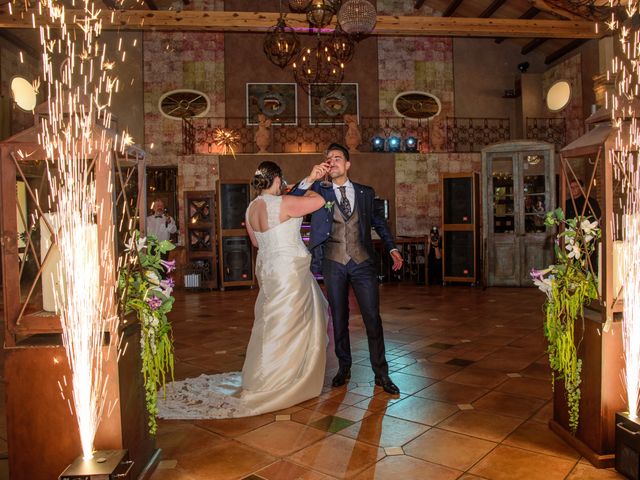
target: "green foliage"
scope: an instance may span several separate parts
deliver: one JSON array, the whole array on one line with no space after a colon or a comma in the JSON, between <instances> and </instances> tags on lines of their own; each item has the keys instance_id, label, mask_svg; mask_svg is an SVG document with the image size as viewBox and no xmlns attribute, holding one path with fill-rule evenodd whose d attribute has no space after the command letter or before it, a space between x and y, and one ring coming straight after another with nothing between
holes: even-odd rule
<instances>
[{"instance_id":1,"label":"green foliage","mask_svg":"<svg viewBox=\"0 0 640 480\"><path fill-rule=\"evenodd\" d=\"M159 387L165 388L168 374L173 381L174 365L172 330L167 315L171 310L174 300L172 295L173 283L172 278L163 279L165 272L170 274L176 263L164 261L161 256L176 247L169 241L160 241L153 235L141 239L137 230L128 245L129 262L119 273L119 288L123 314L136 312L141 328L141 354L147 410L149 414L148 426L151 434L155 434L157 430L157 393Z\"/></svg>"},{"instance_id":2,"label":"green foliage","mask_svg":"<svg viewBox=\"0 0 640 480\"><path fill-rule=\"evenodd\" d=\"M559 240L555 243L556 263L541 271L532 270L531 275L534 282L547 296L544 308L545 316L544 333L548 341L548 355L553 374L553 383L558 379L563 379L567 396L570 429L575 433L579 423L579 407L581 395L580 389L582 360L578 358L577 350L581 340L575 341L575 321L583 317L583 306L598 298L597 279L593 273L590 257L601 234L596 222L582 217L566 219L562 210L558 209L548 213L544 223L548 226L564 226L564 230L558 236L558 240L565 239L565 246L562 250Z\"/></svg>"}]
</instances>

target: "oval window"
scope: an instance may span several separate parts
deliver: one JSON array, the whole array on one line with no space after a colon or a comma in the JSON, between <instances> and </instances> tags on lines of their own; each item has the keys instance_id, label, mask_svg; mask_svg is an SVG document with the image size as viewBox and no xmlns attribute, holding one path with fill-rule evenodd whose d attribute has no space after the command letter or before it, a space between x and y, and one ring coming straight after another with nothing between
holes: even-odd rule
<instances>
[{"instance_id":1,"label":"oval window","mask_svg":"<svg viewBox=\"0 0 640 480\"><path fill-rule=\"evenodd\" d=\"M413 91L399 93L394 100L393 106L396 113L400 116L411 119L428 119L437 116L441 110L441 104L439 99L433 95L425 92Z\"/></svg>"},{"instance_id":2,"label":"oval window","mask_svg":"<svg viewBox=\"0 0 640 480\"><path fill-rule=\"evenodd\" d=\"M158 106L160 111L165 117L173 119L179 119L191 117L201 117L208 113L210 106L210 101L206 94L195 90L183 89L170 91L164 94L160 98Z\"/></svg>"},{"instance_id":3,"label":"oval window","mask_svg":"<svg viewBox=\"0 0 640 480\"><path fill-rule=\"evenodd\" d=\"M571 97L571 88L569 82L561 80L554 83L547 92L546 99L546 104L548 109L553 112L558 112L567 106Z\"/></svg>"}]
</instances>

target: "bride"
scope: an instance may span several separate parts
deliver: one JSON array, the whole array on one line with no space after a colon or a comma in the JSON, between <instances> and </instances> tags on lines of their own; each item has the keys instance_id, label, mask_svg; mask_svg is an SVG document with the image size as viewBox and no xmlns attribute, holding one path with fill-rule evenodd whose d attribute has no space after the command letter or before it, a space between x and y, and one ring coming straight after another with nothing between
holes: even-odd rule
<instances>
[{"instance_id":1,"label":"bride","mask_svg":"<svg viewBox=\"0 0 640 480\"><path fill-rule=\"evenodd\" d=\"M325 199L310 190L304 197L282 196L282 171L276 163L267 161L260 163L251 184L260 194L246 210L246 226L253 244L258 247L256 274L260 289L255 306L255 319L242 371L215 375L206 375L169 384L165 401L159 394L159 417L167 419L201 419L251 416L284 409L319 395L323 386L327 339L327 303L317 283L310 272L310 256L300 236L302 217L322 207Z\"/></svg>"}]
</instances>

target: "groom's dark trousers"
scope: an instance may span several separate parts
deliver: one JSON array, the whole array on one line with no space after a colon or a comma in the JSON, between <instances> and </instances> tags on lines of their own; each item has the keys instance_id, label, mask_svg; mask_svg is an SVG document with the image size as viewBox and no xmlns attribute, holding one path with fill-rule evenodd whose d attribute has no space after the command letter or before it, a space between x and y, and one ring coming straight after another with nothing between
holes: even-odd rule
<instances>
[{"instance_id":1,"label":"groom's dark trousers","mask_svg":"<svg viewBox=\"0 0 640 480\"><path fill-rule=\"evenodd\" d=\"M371 365L376 377L383 377L388 375L388 366L385 356L385 346L381 318L379 314L379 294L375 263L371 258L357 265L352 259L346 265L326 259L323 262L323 276L332 315L332 323L334 332L335 352L339 362L340 369L347 369L351 367L352 362L348 324L349 314L348 296L350 283L353 288L360 309L367 334Z\"/></svg>"}]
</instances>

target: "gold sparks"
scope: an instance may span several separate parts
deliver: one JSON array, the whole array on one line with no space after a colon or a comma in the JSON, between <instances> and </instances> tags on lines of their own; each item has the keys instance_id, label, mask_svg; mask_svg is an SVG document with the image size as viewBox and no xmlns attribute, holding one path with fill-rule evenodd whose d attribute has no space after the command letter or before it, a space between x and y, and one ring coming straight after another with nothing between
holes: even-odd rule
<instances>
[{"instance_id":1,"label":"gold sparks","mask_svg":"<svg viewBox=\"0 0 640 480\"><path fill-rule=\"evenodd\" d=\"M236 130L232 129L222 128L218 127L214 132L214 141L217 146L221 148L221 154L225 155L231 153L235 157L235 151L234 149L240 139L240 134Z\"/></svg>"}]
</instances>

